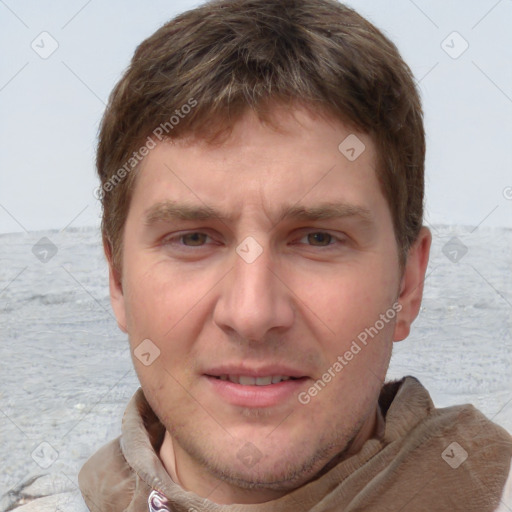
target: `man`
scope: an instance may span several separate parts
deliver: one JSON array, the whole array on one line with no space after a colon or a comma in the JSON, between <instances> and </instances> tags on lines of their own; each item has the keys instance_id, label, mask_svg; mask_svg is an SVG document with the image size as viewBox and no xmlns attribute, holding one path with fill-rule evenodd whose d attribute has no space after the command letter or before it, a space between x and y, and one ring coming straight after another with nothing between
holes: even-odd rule
<instances>
[{"instance_id":1,"label":"man","mask_svg":"<svg viewBox=\"0 0 512 512\"><path fill-rule=\"evenodd\" d=\"M231 511L484 511L510 510L512 437L469 404L436 410L426 389L413 376L384 384L393 342L405 339L419 310L431 239L429 229L422 227L425 145L421 106L411 73L394 46L382 33L352 10L331 0L224 0L208 3L172 19L138 47L130 66L114 90L102 122L97 158L103 208L102 236L110 270L110 298L120 328L127 333L141 387L127 407L120 436L91 457L79 474L80 489L90 511L189 510Z\"/></svg>"}]
</instances>

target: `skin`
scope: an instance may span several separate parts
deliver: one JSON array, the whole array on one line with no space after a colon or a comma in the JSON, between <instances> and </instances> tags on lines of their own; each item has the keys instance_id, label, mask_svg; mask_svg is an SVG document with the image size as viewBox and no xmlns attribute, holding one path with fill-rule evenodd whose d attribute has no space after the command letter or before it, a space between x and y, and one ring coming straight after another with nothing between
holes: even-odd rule
<instances>
[{"instance_id":1,"label":"skin","mask_svg":"<svg viewBox=\"0 0 512 512\"><path fill-rule=\"evenodd\" d=\"M352 163L337 148L352 131L337 120L322 118L299 106L291 113L277 106L274 113L282 128L278 131L260 122L253 113L246 113L223 144L213 146L191 138L158 144L142 162L124 230L123 271L121 276L110 266L110 297L120 328L129 334L132 351L147 338L159 348L160 355L149 367L132 357L146 398L168 431L159 454L167 470L175 466L181 486L217 503L260 503L279 497L314 478L331 463L356 454L367 439L375 435L377 400L388 368L393 342L405 339L419 310L431 239L430 232L424 227L409 254L405 269L400 269L390 209L379 187L375 171L375 148L368 135L356 134L367 149ZM354 339L398 302L402 310L305 406L295 396L271 407L240 407L228 403L214 391L204 375L205 369L228 362L260 367L265 363L282 363L301 370L308 378L299 390L306 391L348 350ZM171 200L202 206L206 204L232 215L232 220L161 220L148 227L143 219L155 204ZM345 203L368 210L367 223L357 216L311 221L293 219L279 220L278 213L283 205L313 206L328 201ZM264 251L254 262L248 263L234 250L247 236L252 236ZM250 468L236 455L249 440L261 454L259 462Z\"/></svg>"}]
</instances>

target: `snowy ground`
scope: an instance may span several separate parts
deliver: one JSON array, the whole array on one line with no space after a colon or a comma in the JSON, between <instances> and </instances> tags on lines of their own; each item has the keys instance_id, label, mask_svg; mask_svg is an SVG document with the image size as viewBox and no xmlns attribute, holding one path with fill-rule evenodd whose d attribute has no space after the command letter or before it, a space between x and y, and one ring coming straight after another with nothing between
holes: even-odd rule
<instances>
[{"instance_id":1,"label":"snowy ground","mask_svg":"<svg viewBox=\"0 0 512 512\"><path fill-rule=\"evenodd\" d=\"M120 434L121 419L127 402L138 386L125 336L118 330L109 306L106 268L101 251L98 229L89 229L0 235L0 440L0 497L32 476L47 473L57 473L75 483L78 470L86 459L99 447ZM435 237L425 289L425 298L421 314L410 337L396 345L388 378L416 375L428 390L438 407L470 402L495 422L512 431L512 230L444 226L433 229ZM44 264L32 251L33 246L46 235L59 251ZM34 251L44 260L52 255L50 246L42 246ZM444 245L455 236L460 241L451 246ZM0 499L0 512L6 508L7 499Z\"/></svg>"}]
</instances>

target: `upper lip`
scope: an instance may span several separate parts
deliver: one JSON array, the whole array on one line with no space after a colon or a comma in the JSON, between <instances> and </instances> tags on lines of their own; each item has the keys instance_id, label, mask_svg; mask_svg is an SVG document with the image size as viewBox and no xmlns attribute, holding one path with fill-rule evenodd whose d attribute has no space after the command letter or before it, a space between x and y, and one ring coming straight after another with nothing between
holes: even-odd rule
<instances>
[{"instance_id":1,"label":"upper lip","mask_svg":"<svg viewBox=\"0 0 512 512\"><path fill-rule=\"evenodd\" d=\"M222 375L227 375L248 376L256 378L270 376L287 376L296 378L307 377L304 371L280 364L267 365L258 367L245 364L226 364L214 367L204 371L205 375L218 377Z\"/></svg>"}]
</instances>

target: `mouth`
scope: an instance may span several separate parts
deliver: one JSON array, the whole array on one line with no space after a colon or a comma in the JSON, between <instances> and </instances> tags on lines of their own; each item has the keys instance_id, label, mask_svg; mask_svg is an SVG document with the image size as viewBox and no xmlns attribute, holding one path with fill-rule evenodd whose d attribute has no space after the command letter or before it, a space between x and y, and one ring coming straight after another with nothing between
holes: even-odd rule
<instances>
[{"instance_id":1,"label":"mouth","mask_svg":"<svg viewBox=\"0 0 512 512\"><path fill-rule=\"evenodd\" d=\"M302 375L298 371L281 369L281 371L272 370L252 371L246 369L241 371L234 370L223 370L211 371L203 375L208 383L210 392L217 398L234 406L256 408L268 408L295 402L298 394L304 387L309 377Z\"/></svg>"},{"instance_id":2,"label":"mouth","mask_svg":"<svg viewBox=\"0 0 512 512\"><path fill-rule=\"evenodd\" d=\"M272 375L260 377L256 377L245 375L239 375L223 374L218 376L211 375L207 375L207 377L211 377L223 381L228 381L232 383L237 384L244 386L268 386L273 384L277 384L284 381L293 380L299 380L306 377L295 377L280 375Z\"/></svg>"}]
</instances>

